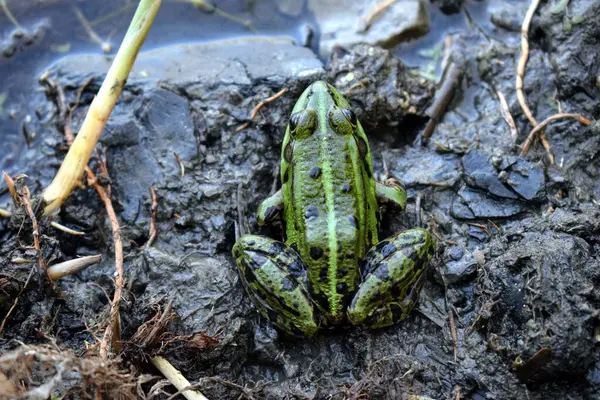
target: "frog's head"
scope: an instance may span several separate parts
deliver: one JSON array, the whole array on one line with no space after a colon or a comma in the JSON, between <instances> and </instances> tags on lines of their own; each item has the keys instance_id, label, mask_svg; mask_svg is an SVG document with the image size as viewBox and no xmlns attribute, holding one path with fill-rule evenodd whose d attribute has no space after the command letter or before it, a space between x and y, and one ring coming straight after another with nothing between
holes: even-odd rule
<instances>
[{"instance_id":1,"label":"frog's head","mask_svg":"<svg viewBox=\"0 0 600 400\"><path fill-rule=\"evenodd\" d=\"M332 131L341 135L352 135L356 130L358 122L354 113L351 109L347 100L331 85L323 81L317 81L312 84L305 90L296 103L293 109L288 126L288 131L295 140L302 140L309 137L317 130L324 133Z\"/></svg>"},{"instance_id":2,"label":"frog's head","mask_svg":"<svg viewBox=\"0 0 600 400\"><path fill-rule=\"evenodd\" d=\"M331 85L323 81L317 81L306 88L294 106L289 121L283 143L282 152L282 175L286 166L285 164L291 162L292 156L301 143L318 141L319 137L324 138L333 136L338 138L342 141L328 140L328 148L334 152L338 150L347 154L353 154L352 159L356 162L360 161L364 163L367 174L371 176L372 166L371 155L366 134L351 108L349 103L340 92ZM337 148L332 143L337 142Z\"/></svg>"}]
</instances>

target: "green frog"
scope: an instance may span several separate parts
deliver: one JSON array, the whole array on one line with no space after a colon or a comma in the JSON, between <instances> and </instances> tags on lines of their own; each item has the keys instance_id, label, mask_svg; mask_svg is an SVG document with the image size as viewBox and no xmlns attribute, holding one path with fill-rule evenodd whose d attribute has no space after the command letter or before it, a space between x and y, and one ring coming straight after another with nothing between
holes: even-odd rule
<instances>
[{"instance_id":1,"label":"green frog","mask_svg":"<svg viewBox=\"0 0 600 400\"><path fill-rule=\"evenodd\" d=\"M379 242L380 203L390 203L403 210L406 204L406 192L398 185L385 185L374 180L372 158L366 134L346 99L329 83L318 81L310 85L299 98L292 111L282 144L280 173L282 188L260 204L257 215L259 225L281 218L285 242L258 235L244 235L235 244L232 251L243 284L250 298L262 315L283 331L294 336L312 336L322 327L348 323L373 328L386 327L406 318L414 306L426 276L425 271L437 245L428 230L418 228L407 230Z\"/></svg>"}]
</instances>

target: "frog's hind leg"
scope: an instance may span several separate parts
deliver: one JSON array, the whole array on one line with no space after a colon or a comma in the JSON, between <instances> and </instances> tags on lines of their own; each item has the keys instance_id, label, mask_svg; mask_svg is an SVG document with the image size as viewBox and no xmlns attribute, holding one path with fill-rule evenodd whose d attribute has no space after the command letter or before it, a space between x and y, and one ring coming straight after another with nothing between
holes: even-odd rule
<instances>
[{"instance_id":1,"label":"frog's hind leg","mask_svg":"<svg viewBox=\"0 0 600 400\"><path fill-rule=\"evenodd\" d=\"M318 329L314 307L307 291L307 274L306 267L300 257L292 248L281 242L263 236L253 235L245 235L236 242L232 251L239 273L240 278L248 294L261 314L280 329L294 336L313 336Z\"/></svg>"},{"instance_id":2,"label":"frog's hind leg","mask_svg":"<svg viewBox=\"0 0 600 400\"><path fill-rule=\"evenodd\" d=\"M361 272L363 280L348 309L348 318L354 324L375 328L388 326L407 318L415 304L426 276L425 272L435 248L435 242L432 236L427 230L418 228L402 232L383 241L371 248L365 257Z\"/></svg>"}]
</instances>

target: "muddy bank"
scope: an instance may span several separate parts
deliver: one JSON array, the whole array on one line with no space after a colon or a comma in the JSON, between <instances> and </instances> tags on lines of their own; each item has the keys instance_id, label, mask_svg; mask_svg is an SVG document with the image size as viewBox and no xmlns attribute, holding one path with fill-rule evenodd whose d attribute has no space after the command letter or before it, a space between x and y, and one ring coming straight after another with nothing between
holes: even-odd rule
<instances>
[{"instance_id":1,"label":"muddy bank","mask_svg":"<svg viewBox=\"0 0 600 400\"><path fill-rule=\"evenodd\" d=\"M131 338L140 325L155 314L152 304L172 300L177 317L168 328L179 335L203 332L220 340L208 349L182 352L177 346L165 348L165 355L193 381L204 378L202 390L210 398L237 398L241 391L224 380L248 387L247 398L343 398L367 394L374 398L398 398L412 394L448 399L458 389L462 398L591 398L600 390L597 332L600 218L598 176L599 124L585 127L570 119L552 125L545 131L558 162L551 166L541 145L522 157L516 145L522 143L531 128L521 111L514 90L520 24L526 7L496 1L492 21L507 40L500 42L477 29L454 36L455 56L462 66L460 87L427 147L412 144L429 120L427 110L433 101L437 86L382 49L362 44L336 50L327 66L310 50L283 40L257 39L172 47L147 53L141 56L101 140L111 177L114 198L123 231L128 294L122 310L123 339ZM415 226L433 226L441 240L417 309L403 324L373 331L354 328L325 331L309 341L286 338L258 316L242 289L230 256L239 203L250 231L277 235L277 229L257 228L254 214L258 203L270 193L279 160L282 133L295 99L310 82L325 78L346 94L370 137L377 179L386 178L386 171L406 184L410 202L406 214L387 214L384 235ZM16 346L12 338L34 345L54 336L60 345L80 351L107 318L107 295L112 296L112 243L102 204L90 189L78 191L62 210L57 220L87 233L83 239L45 230L43 255L52 262L102 251L105 262L58 283L59 296L48 289L38 271L7 322L1 344L4 351ZM581 0L562 8L544 3L533 18L525 88L529 104L539 122L560 110L585 114L591 120L599 118L598 49L599 4ZM67 58L51 68L52 74L67 90L68 102L75 102L79 86L93 76L72 121L76 130L108 64L103 57ZM12 265L9 260L28 253L18 249L17 228L2 220L0 268L10 282L4 285L3 313L23 286L32 265ZM35 162L53 167L61 159L62 132L46 128L44 148L53 152ZM158 236L152 247L145 248L150 217L150 186L158 194ZM235 130L249 119L253 106L286 87L289 92L263 109L245 130ZM519 132L516 142L502 114L497 92L505 96ZM156 373L143 359L125 358L148 373ZM180 157L186 170L183 177L174 153ZM456 328L456 343L453 339L449 313ZM47 175L40 176L40 187L47 183Z\"/></svg>"}]
</instances>

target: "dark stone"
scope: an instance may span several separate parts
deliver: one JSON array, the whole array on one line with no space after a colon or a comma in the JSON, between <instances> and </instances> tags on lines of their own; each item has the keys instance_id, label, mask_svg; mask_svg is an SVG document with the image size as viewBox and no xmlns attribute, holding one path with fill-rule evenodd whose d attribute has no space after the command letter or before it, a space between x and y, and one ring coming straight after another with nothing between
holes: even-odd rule
<instances>
[{"instance_id":1,"label":"dark stone","mask_svg":"<svg viewBox=\"0 0 600 400\"><path fill-rule=\"evenodd\" d=\"M483 192L466 187L462 187L458 192L452 203L451 210L452 215L456 218L463 219L493 218L514 216L524 211L524 207L522 203L512 200L497 200L489 197Z\"/></svg>"}]
</instances>

